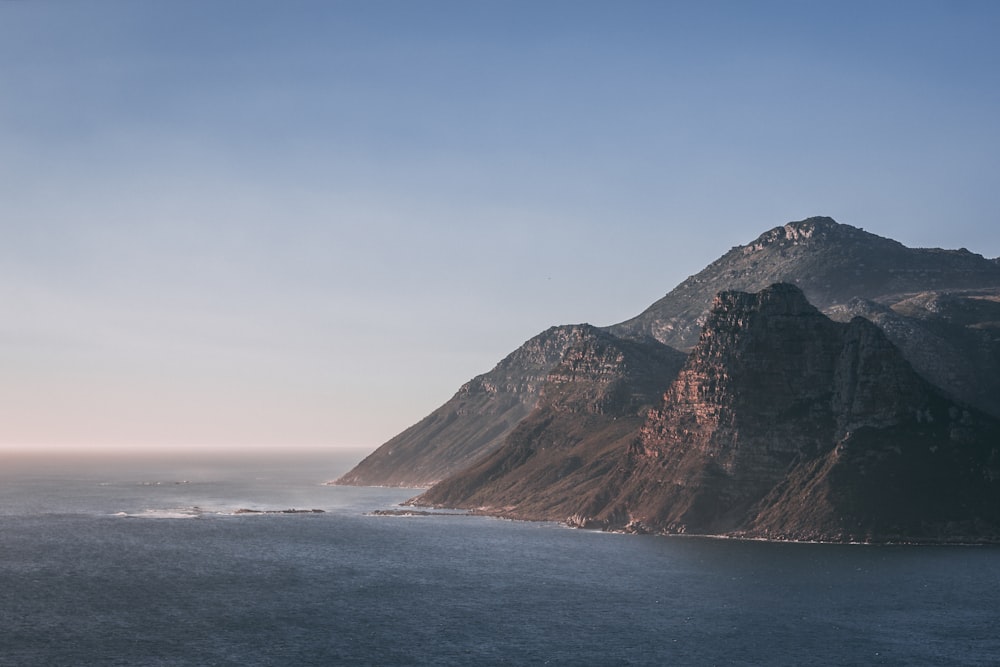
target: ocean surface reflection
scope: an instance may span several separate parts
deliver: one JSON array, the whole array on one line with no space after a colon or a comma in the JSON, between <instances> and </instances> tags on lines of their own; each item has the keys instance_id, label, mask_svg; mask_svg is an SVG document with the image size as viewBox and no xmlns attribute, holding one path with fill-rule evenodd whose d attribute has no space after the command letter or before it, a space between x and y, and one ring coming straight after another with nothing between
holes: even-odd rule
<instances>
[{"instance_id":1,"label":"ocean surface reflection","mask_svg":"<svg viewBox=\"0 0 1000 667\"><path fill-rule=\"evenodd\" d=\"M612 535L470 516L373 516L371 511L393 507L416 492L404 489L363 489L323 485L358 461L358 452L342 455L138 457L8 458L0 472L0 623L4 629L2 665L518 665L809 664L988 665L1000 656L1000 550L992 547L885 547L741 542L697 538ZM288 514L287 509L324 510Z\"/></svg>"}]
</instances>

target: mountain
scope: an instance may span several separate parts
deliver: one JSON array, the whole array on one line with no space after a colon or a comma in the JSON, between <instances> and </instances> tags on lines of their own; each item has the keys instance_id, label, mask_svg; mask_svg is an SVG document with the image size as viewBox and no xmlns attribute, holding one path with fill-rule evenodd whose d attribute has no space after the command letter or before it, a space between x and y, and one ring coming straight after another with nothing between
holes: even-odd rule
<instances>
[{"instance_id":1,"label":"mountain","mask_svg":"<svg viewBox=\"0 0 1000 667\"><path fill-rule=\"evenodd\" d=\"M748 244L734 248L694 276L685 281L633 319L605 328L604 333L644 345L655 341L686 352L694 348L717 293L732 290L755 292L781 282L797 285L810 302L835 319L846 323L859 314L879 326L920 374L952 398L993 415L1000 416L1000 263L964 250L915 249L821 216L773 228ZM452 475L495 451L539 403L541 387L571 345L579 341L588 325L554 327L526 342L489 372L468 382L446 404L375 451L336 483L425 487Z\"/></svg>"},{"instance_id":2,"label":"mountain","mask_svg":"<svg viewBox=\"0 0 1000 667\"><path fill-rule=\"evenodd\" d=\"M698 341L656 408L647 410L640 426L627 410L589 426L586 402L568 401L562 363L547 379L538 408L509 436L505 444L471 467L443 481L415 499L415 503L469 508L513 518L563 520L575 525L642 532L674 532L831 541L989 539L1000 537L1000 420L951 399L921 377L879 328L860 316L844 324L827 318L794 286L779 283L757 293L721 292L713 302ZM587 394L595 376L578 373L570 396Z\"/></svg>"}]
</instances>

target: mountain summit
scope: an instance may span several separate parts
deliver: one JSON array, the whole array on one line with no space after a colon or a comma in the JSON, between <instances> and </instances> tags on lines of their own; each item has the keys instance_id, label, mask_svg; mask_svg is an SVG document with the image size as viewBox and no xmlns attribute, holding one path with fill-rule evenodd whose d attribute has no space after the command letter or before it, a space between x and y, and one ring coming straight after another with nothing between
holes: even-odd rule
<instances>
[{"instance_id":1,"label":"mountain summit","mask_svg":"<svg viewBox=\"0 0 1000 667\"><path fill-rule=\"evenodd\" d=\"M609 328L615 335L637 337L648 336L684 351L695 344L714 295L727 290L758 291L780 282L797 285L813 305L822 310L860 298L891 304L910 293L1000 286L1000 272L996 263L966 250L912 249L897 242L824 217L814 217L770 229L746 245L735 247L697 274L687 279L636 317Z\"/></svg>"},{"instance_id":2,"label":"mountain summit","mask_svg":"<svg viewBox=\"0 0 1000 667\"><path fill-rule=\"evenodd\" d=\"M473 508L513 517L555 519L612 529L818 539L928 539L992 535L998 523L988 503L996 505L1000 402L1000 264L965 250L916 249L825 218L811 218L777 227L732 250L630 320L602 329L586 325L555 327L528 341L488 373L471 380L445 405L374 452L338 483L434 486L415 502ZM944 495L941 502L922 502L916 490L929 483ZM814 511L809 517L794 508L807 500Z\"/></svg>"}]
</instances>

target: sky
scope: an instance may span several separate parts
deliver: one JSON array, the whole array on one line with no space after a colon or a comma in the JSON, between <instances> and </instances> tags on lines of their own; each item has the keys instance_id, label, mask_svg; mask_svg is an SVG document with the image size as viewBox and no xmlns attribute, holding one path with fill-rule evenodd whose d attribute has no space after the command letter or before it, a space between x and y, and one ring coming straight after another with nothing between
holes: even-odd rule
<instances>
[{"instance_id":1,"label":"sky","mask_svg":"<svg viewBox=\"0 0 1000 667\"><path fill-rule=\"evenodd\" d=\"M551 325L585 322L604 326L628 319L730 249L786 222L821 214L916 247L965 248L992 258L1000 255L1000 2L759 2L515 1L0 0L0 382L0 449L187 448L251 449L376 447L445 402L460 386Z\"/></svg>"}]
</instances>

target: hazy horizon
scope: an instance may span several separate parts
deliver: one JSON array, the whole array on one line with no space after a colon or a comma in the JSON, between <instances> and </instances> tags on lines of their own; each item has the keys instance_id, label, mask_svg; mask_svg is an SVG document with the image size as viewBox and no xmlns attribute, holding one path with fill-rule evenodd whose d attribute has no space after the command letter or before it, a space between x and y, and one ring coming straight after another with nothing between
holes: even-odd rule
<instances>
[{"instance_id":1,"label":"hazy horizon","mask_svg":"<svg viewBox=\"0 0 1000 667\"><path fill-rule=\"evenodd\" d=\"M372 449L431 412L470 379L550 325L584 322L605 326L630 318L726 251L788 221L822 214L913 247L965 248L988 257L1000 257L1000 123L1000 5L993 3L622 2L285 2L179 0L171 3L0 2L0 143L4 212L0 218L0 306L8 314L0 328L0 451L162 449L241 451Z\"/></svg>"}]
</instances>

